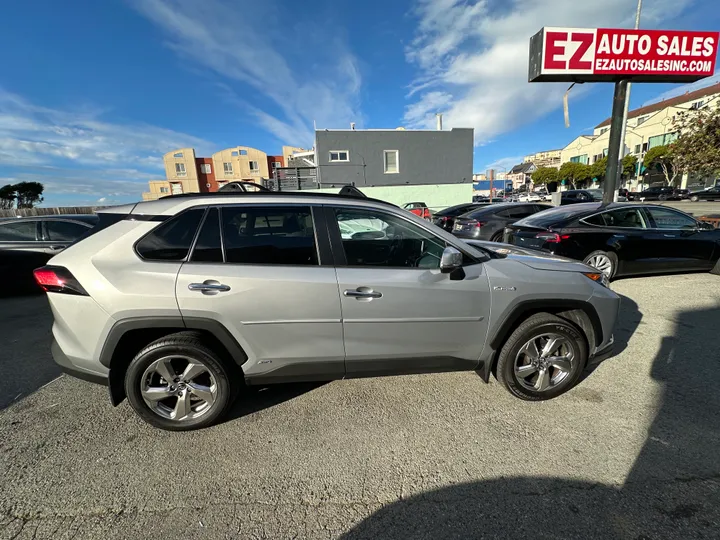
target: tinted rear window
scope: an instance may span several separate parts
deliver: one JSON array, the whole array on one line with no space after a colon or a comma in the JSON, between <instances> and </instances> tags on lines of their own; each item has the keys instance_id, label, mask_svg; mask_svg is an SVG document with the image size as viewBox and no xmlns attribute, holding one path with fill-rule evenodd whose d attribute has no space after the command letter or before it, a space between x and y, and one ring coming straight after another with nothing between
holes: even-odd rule
<instances>
[{"instance_id":1,"label":"tinted rear window","mask_svg":"<svg viewBox=\"0 0 720 540\"><path fill-rule=\"evenodd\" d=\"M436 213L435 215L441 217L453 217L461 215L467 212L471 211L478 206L475 204L469 204L465 205L461 205L450 207Z\"/></svg>"},{"instance_id":2,"label":"tinted rear window","mask_svg":"<svg viewBox=\"0 0 720 540\"><path fill-rule=\"evenodd\" d=\"M561 206L534 214L517 222L516 225L547 228L551 226L564 224L590 212L579 212L565 206Z\"/></svg>"},{"instance_id":3,"label":"tinted rear window","mask_svg":"<svg viewBox=\"0 0 720 540\"><path fill-rule=\"evenodd\" d=\"M196 208L184 212L164 222L143 238L136 245L136 253L146 260L169 261L183 261L187 256L205 210L204 208Z\"/></svg>"}]
</instances>

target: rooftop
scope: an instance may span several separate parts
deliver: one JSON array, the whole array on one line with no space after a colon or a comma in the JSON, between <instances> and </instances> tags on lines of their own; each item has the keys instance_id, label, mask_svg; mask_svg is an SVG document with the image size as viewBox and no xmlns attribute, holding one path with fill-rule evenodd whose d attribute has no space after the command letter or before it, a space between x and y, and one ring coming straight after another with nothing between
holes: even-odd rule
<instances>
[{"instance_id":1,"label":"rooftop","mask_svg":"<svg viewBox=\"0 0 720 540\"><path fill-rule=\"evenodd\" d=\"M678 105L707 96L720 93L720 82L713 85L680 95L630 111L627 119L634 118L665 109L665 108ZM602 127L610 125L612 119L608 118L596 126L596 129Z\"/></svg>"}]
</instances>

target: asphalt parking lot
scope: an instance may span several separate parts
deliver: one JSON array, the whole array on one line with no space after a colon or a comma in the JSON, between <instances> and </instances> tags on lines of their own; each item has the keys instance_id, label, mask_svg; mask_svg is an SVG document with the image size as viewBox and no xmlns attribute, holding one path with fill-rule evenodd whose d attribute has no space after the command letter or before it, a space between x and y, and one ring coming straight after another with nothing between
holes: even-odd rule
<instances>
[{"instance_id":1,"label":"asphalt parking lot","mask_svg":"<svg viewBox=\"0 0 720 540\"><path fill-rule=\"evenodd\" d=\"M0 299L0 370L0 539L265 538L614 538L620 539L717 538L720 530L720 399L720 349L717 345L720 316L720 277L704 274L618 280L612 287L625 297L617 337L619 354L602 364L571 392L553 401L533 404L515 400L496 383L486 385L472 373L412 376L277 387L251 392L237 403L228 422L200 432L170 433L155 430L136 419L127 403L112 409L104 388L59 375L48 353L51 316L44 296Z\"/></svg>"}]
</instances>

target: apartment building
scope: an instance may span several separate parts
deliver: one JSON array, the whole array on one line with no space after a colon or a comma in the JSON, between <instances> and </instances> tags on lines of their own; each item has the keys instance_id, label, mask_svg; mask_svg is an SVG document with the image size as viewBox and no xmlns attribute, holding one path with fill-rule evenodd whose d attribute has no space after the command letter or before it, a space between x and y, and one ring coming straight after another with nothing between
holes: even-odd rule
<instances>
[{"instance_id":1,"label":"apartment building","mask_svg":"<svg viewBox=\"0 0 720 540\"><path fill-rule=\"evenodd\" d=\"M641 163L645 154L650 148L671 143L679 136L678 122L681 115L690 110L702 108L720 103L720 83L629 111L624 143L625 153L635 155ZM561 150L561 163L572 162L591 164L608 155L609 142L610 119L608 118L595 127L592 135L580 135Z\"/></svg>"},{"instance_id":2,"label":"apartment building","mask_svg":"<svg viewBox=\"0 0 720 540\"><path fill-rule=\"evenodd\" d=\"M562 149L558 149L554 150L542 151L524 157L523 162L524 164L530 163L534 164L536 168L546 167L559 168L562 162Z\"/></svg>"}]
</instances>

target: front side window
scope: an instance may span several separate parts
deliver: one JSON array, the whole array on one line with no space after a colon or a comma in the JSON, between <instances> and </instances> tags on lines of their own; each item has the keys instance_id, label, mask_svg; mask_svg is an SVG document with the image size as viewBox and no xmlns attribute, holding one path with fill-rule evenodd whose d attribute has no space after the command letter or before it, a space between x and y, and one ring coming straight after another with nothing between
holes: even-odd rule
<instances>
[{"instance_id":1,"label":"front side window","mask_svg":"<svg viewBox=\"0 0 720 540\"><path fill-rule=\"evenodd\" d=\"M446 245L444 241L425 230L397 216L371 210L336 209L336 217L348 266L386 267L435 269L439 268L441 256Z\"/></svg>"},{"instance_id":2,"label":"front side window","mask_svg":"<svg viewBox=\"0 0 720 540\"><path fill-rule=\"evenodd\" d=\"M246 206L242 207L222 207L221 218L226 260L229 263L285 265L319 265L311 211L309 207L267 207Z\"/></svg>"},{"instance_id":3,"label":"front side window","mask_svg":"<svg viewBox=\"0 0 720 540\"><path fill-rule=\"evenodd\" d=\"M582 220L587 223L598 226L642 229L647 228L644 217L638 208L634 208L628 209L620 208L618 209L591 216Z\"/></svg>"},{"instance_id":4,"label":"front side window","mask_svg":"<svg viewBox=\"0 0 720 540\"><path fill-rule=\"evenodd\" d=\"M186 174L185 164L183 163L175 163L175 168L177 177L178 176L185 176Z\"/></svg>"},{"instance_id":5,"label":"front side window","mask_svg":"<svg viewBox=\"0 0 720 540\"><path fill-rule=\"evenodd\" d=\"M201 219L205 211L204 208L195 208L184 212L162 223L136 244L136 252L142 259L154 261L183 261L187 256Z\"/></svg>"},{"instance_id":6,"label":"front side window","mask_svg":"<svg viewBox=\"0 0 720 540\"><path fill-rule=\"evenodd\" d=\"M349 162L349 152L346 150L334 150L329 152L329 162Z\"/></svg>"},{"instance_id":7,"label":"front side window","mask_svg":"<svg viewBox=\"0 0 720 540\"><path fill-rule=\"evenodd\" d=\"M521 219L529 216L535 213L535 206L514 206L512 207L497 213L501 216L514 219Z\"/></svg>"},{"instance_id":8,"label":"front side window","mask_svg":"<svg viewBox=\"0 0 720 540\"><path fill-rule=\"evenodd\" d=\"M399 173L399 152L396 150L384 150L384 173L389 174Z\"/></svg>"},{"instance_id":9,"label":"front side window","mask_svg":"<svg viewBox=\"0 0 720 540\"><path fill-rule=\"evenodd\" d=\"M36 221L17 221L19 222L4 223L0 224L0 241L20 242L36 240Z\"/></svg>"},{"instance_id":10,"label":"front side window","mask_svg":"<svg viewBox=\"0 0 720 540\"><path fill-rule=\"evenodd\" d=\"M75 222L61 221L48 221L45 223L46 231L46 236L48 241L55 241L72 242L87 232L89 228L81 224Z\"/></svg>"},{"instance_id":11,"label":"front side window","mask_svg":"<svg viewBox=\"0 0 720 540\"><path fill-rule=\"evenodd\" d=\"M226 175L231 174L233 173L233 169L232 164L231 162L224 162L223 164L224 172Z\"/></svg>"},{"instance_id":12,"label":"front side window","mask_svg":"<svg viewBox=\"0 0 720 540\"><path fill-rule=\"evenodd\" d=\"M675 230L682 229L693 229L697 228L697 222L689 216L675 211L664 208L647 208L648 211L654 223L654 228L663 229L671 229Z\"/></svg>"}]
</instances>

